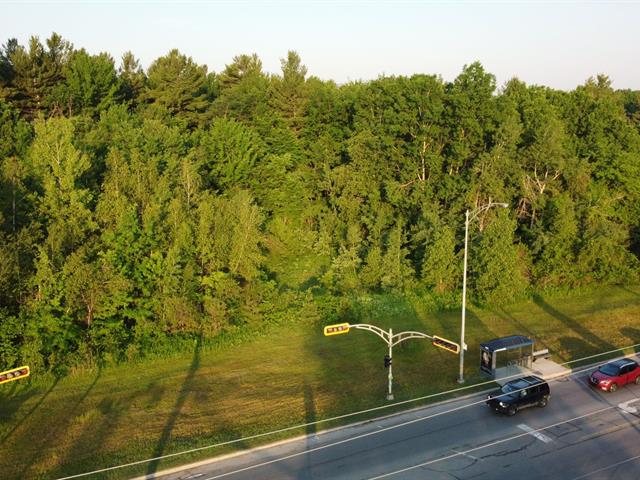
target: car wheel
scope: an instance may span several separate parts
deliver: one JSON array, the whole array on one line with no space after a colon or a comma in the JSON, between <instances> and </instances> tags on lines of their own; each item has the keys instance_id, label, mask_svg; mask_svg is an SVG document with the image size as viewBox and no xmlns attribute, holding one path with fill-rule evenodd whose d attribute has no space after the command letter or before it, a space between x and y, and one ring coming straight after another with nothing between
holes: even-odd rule
<instances>
[{"instance_id":1,"label":"car wheel","mask_svg":"<svg viewBox=\"0 0 640 480\"><path fill-rule=\"evenodd\" d=\"M636 376L635 383L636 385L640 385L640 376L638 376L637 378Z\"/></svg>"},{"instance_id":2,"label":"car wheel","mask_svg":"<svg viewBox=\"0 0 640 480\"><path fill-rule=\"evenodd\" d=\"M617 385L616 383L612 383L609 389L610 392L615 392L617 389Z\"/></svg>"},{"instance_id":3,"label":"car wheel","mask_svg":"<svg viewBox=\"0 0 640 480\"><path fill-rule=\"evenodd\" d=\"M546 407L548 403L548 401L547 397L543 397L538 403L538 406L542 408Z\"/></svg>"},{"instance_id":4,"label":"car wheel","mask_svg":"<svg viewBox=\"0 0 640 480\"><path fill-rule=\"evenodd\" d=\"M517 408L516 407L512 405L512 407L511 405L507 411L507 415L509 416L512 416L516 414L517 410Z\"/></svg>"}]
</instances>

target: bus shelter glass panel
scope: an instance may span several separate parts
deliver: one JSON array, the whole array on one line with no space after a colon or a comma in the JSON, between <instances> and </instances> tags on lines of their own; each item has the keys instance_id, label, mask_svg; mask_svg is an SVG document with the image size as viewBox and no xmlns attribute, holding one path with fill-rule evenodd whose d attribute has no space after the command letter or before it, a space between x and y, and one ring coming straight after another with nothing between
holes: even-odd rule
<instances>
[{"instance_id":1,"label":"bus shelter glass panel","mask_svg":"<svg viewBox=\"0 0 640 480\"><path fill-rule=\"evenodd\" d=\"M500 370L520 368L531 368L533 359L533 341L526 337L518 335L499 338L481 344L480 357L480 370L495 378L496 374L496 370Z\"/></svg>"}]
</instances>

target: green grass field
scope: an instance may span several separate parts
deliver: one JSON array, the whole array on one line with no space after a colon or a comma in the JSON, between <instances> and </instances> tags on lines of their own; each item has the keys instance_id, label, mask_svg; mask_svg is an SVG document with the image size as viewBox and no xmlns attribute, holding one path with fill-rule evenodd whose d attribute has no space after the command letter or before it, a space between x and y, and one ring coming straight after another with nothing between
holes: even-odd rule
<instances>
[{"instance_id":1,"label":"green grass field","mask_svg":"<svg viewBox=\"0 0 640 480\"><path fill-rule=\"evenodd\" d=\"M32 372L31 379L0 385L0 476L4 479L55 478L154 457L386 404L386 371L383 366L385 344L370 332L356 331L333 337L323 337L321 324L311 324L299 318L291 327L275 326L259 337L230 347L212 349L195 347L193 352L163 359L79 373L57 380ZM527 334L536 340L536 348L548 347L558 362L640 343L640 286L602 288L561 297L535 296L533 301L498 309L469 308L467 319L468 352L465 372L469 384L483 380L478 371L478 343L497 337L514 334ZM398 401L457 387L458 357L423 340L411 340L394 350L394 392ZM406 300L385 296L360 297L354 310L361 321L398 331L415 329L459 341L460 311L427 314L419 299ZM230 451L335 426L337 422L325 422L273 436L127 468L85 478L127 478ZM352 417L341 421L349 424L364 417ZM390 412L382 409L376 416Z\"/></svg>"}]
</instances>

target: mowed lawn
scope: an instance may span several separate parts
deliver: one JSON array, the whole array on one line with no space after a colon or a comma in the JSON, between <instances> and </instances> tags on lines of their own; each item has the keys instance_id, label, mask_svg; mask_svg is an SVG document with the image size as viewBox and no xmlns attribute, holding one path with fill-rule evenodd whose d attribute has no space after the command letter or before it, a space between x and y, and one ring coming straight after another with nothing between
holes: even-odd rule
<instances>
[{"instance_id":1,"label":"mowed lawn","mask_svg":"<svg viewBox=\"0 0 640 480\"><path fill-rule=\"evenodd\" d=\"M299 319L290 326L273 326L261 337L224 348L210 349L194 346L193 352L166 359L119 366L77 374L56 380L42 377L34 370L31 379L0 385L0 477L4 479L56 478L151 458L387 404L385 397L387 382L383 359L387 349L381 340L369 332L359 331L332 337L323 337L321 324L311 324ZM478 373L479 343L503 335L522 334L535 338L537 348L549 348L556 361L564 361L640 343L640 286L602 288L562 297L536 296L533 301L496 309L469 308L467 318L467 352L466 373L469 384L486 380ZM394 391L397 402L457 387L458 357L423 340L410 340L394 351ZM460 311L426 313L417 298L409 301L372 296L358 300L360 321L399 331L414 329L459 341ZM98 474L84 478L127 478L242 448L335 426L339 422L323 422L276 435ZM347 424L365 418L357 415L340 421ZM380 410L374 415L383 415L390 410ZM405 408L419 405L411 402Z\"/></svg>"}]
</instances>

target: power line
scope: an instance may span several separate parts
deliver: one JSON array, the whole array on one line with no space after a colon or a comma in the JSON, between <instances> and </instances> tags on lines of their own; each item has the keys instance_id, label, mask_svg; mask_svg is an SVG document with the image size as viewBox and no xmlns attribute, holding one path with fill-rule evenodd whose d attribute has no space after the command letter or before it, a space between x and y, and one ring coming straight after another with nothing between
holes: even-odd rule
<instances>
[{"instance_id":1,"label":"power line","mask_svg":"<svg viewBox=\"0 0 640 480\"><path fill-rule=\"evenodd\" d=\"M485 403L485 399L466 404L440 412L421 417L398 424L351 437L324 445L298 452L246 467L209 477L202 480L212 480L266 466L286 460L333 447L389 431L409 425L441 416L473 406ZM580 374L589 369L590 367L565 375L571 376ZM444 460L454 457L457 455L464 455L472 450L464 452L457 452L457 454L441 459ZM529 435L539 430L531 430L514 438L525 435ZM514 390L509 393L517 393L527 389L528 387Z\"/></svg>"},{"instance_id":2,"label":"power line","mask_svg":"<svg viewBox=\"0 0 640 480\"><path fill-rule=\"evenodd\" d=\"M439 397L495 383L492 379L488 381L410 399L359 411L305 423L218 443L128 463L104 468L92 471L59 478L56 480L68 480L92 475L180 456L206 450L230 445L241 442L257 439L311 426L352 417L420 401ZM325 446L319 447L269 462L272 463L333 446L355 440L373 434L381 433L388 430L431 418L472 406L483 402L486 400L478 401L460 407L410 421L410 422L390 427ZM632 345L566 362L559 365L567 365L597 357L638 347L640 343ZM521 376L521 374L516 374L504 378L505 380ZM582 370L565 375L569 376L585 371ZM248 468L257 468L261 464Z\"/></svg>"}]
</instances>

